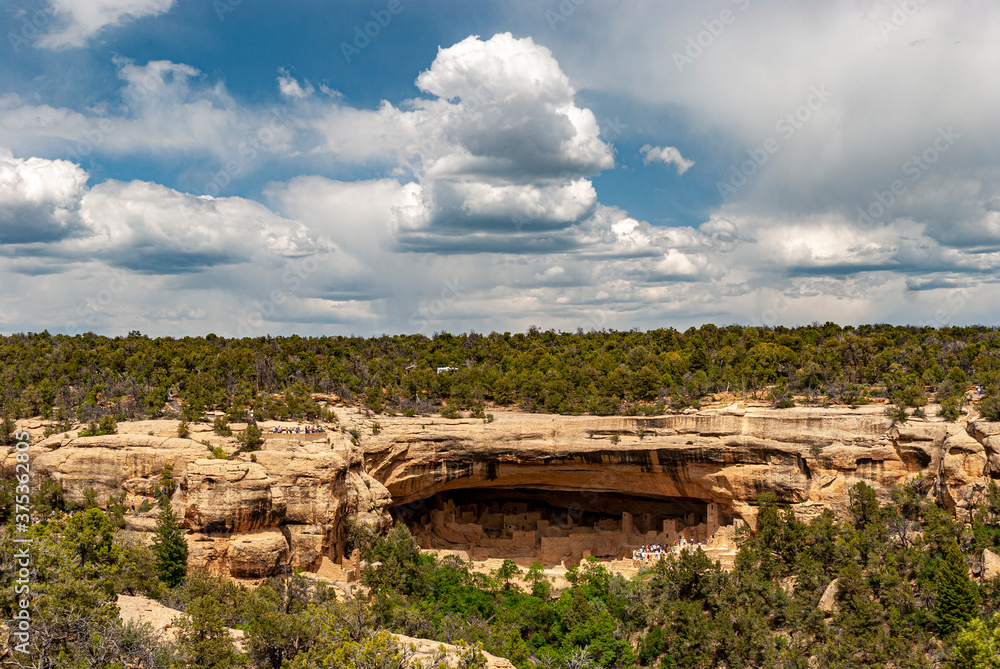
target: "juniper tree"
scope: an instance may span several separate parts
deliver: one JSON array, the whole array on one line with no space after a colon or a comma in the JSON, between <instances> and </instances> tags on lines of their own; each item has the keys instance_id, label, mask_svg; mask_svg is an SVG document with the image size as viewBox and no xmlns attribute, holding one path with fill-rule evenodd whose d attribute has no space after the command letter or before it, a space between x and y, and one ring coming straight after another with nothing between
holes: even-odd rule
<instances>
[{"instance_id":1,"label":"juniper tree","mask_svg":"<svg viewBox=\"0 0 1000 669\"><path fill-rule=\"evenodd\" d=\"M959 629L977 614L978 595L976 587L969 576L964 558L955 541L952 541L946 550L938 576L937 611L938 627L942 636L946 636Z\"/></svg>"},{"instance_id":2,"label":"juniper tree","mask_svg":"<svg viewBox=\"0 0 1000 669\"><path fill-rule=\"evenodd\" d=\"M183 528L180 525L169 504L163 504L160 509L153 542L153 549L156 560L157 572L161 581L169 587L173 588L183 580L186 574L188 550Z\"/></svg>"}]
</instances>

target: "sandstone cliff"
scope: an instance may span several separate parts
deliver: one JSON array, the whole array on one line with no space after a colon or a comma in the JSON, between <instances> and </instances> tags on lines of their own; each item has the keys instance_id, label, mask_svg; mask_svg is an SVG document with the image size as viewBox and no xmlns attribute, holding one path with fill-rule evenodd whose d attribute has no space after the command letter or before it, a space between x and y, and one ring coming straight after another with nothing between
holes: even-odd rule
<instances>
[{"instance_id":1,"label":"sandstone cliff","mask_svg":"<svg viewBox=\"0 0 1000 669\"><path fill-rule=\"evenodd\" d=\"M324 556L334 558L342 555L346 517L381 528L388 520L385 510L390 502L387 490L364 472L363 454L338 432L317 439L267 438L262 449L252 454L242 453L229 460L209 459L206 446L191 439L139 434L123 434L95 437L53 436L34 445L33 466L38 478L48 476L62 484L67 501L83 503L86 488L94 488L99 503L122 491L130 495L129 503L154 496L165 466L172 465L175 485L170 501L189 532L190 564L211 568L220 573L249 578L267 577L286 567L316 570ZM127 528L147 532L155 526L156 509L126 514ZM236 452L233 442L215 437L214 442Z\"/></svg>"},{"instance_id":2,"label":"sandstone cliff","mask_svg":"<svg viewBox=\"0 0 1000 669\"><path fill-rule=\"evenodd\" d=\"M343 558L345 519L350 516L370 525L385 525L389 507L403 505L418 509L439 492L494 490L509 496L528 491L550 496L566 493L565 506L612 504L624 505L716 503L727 521L739 517L753 525L757 495L768 490L807 519L827 506L842 515L846 512L847 491L856 481L867 481L885 498L893 486L922 475L929 490L953 510L964 510L994 477L1000 477L1000 424L980 421L949 423L933 417L898 423L885 416L880 407L767 409L736 406L661 417L581 417L498 412L494 421L376 416L380 429L351 410L338 410L342 423L359 429L360 445L339 431L320 435L268 435L262 450L227 460L211 459L204 443L175 437L176 423L161 420L120 426L121 435L81 438L68 434L37 440L32 447L35 472L62 482L69 501L82 502L86 488L94 488L100 501L122 490L134 499L153 495L165 465L172 465L176 484L171 503L189 531L192 564L251 579L269 575L287 567L315 570L324 558ZM155 511L126 515L130 529L150 531L155 523ZM211 434L202 425L196 438L236 453L235 442Z\"/></svg>"},{"instance_id":3,"label":"sandstone cliff","mask_svg":"<svg viewBox=\"0 0 1000 669\"><path fill-rule=\"evenodd\" d=\"M856 481L865 481L883 495L909 477L921 474L953 510L968 504L971 491L982 490L991 474L1000 476L1000 426L977 421L968 426L936 419L896 422L884 415L881 407L764 409L735 407L660 417L574 417L497 413L495 422L433 420L383 421L381 434L364 442L369 473L387 486L395 504L416 503L438 492L474 488L531 489L623 494L656 499L698 500L718 503L728 515L754 523L753 503L761 491L771 491L806 518L829 506L841 515L846 511L847 491Z\"/></svg>"}]
</instances>

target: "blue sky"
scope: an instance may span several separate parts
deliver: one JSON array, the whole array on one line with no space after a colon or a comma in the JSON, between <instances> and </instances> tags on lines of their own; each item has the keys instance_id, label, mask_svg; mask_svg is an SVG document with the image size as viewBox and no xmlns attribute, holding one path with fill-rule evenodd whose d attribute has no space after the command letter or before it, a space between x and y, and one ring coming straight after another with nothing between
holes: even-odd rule
<instances>
[{"instance_id":1,"label":"blue sky","mask_svg":"<svg viewBox=\"0 0 1000 669\"><path fill-rule=\"evenodd\" d=\"M707 2L317 2L149 0L16 0L0 14L0 271L4 285L0 330L231 335L520 330L532 324L566 330L741 323L793 325L807 322L996 323L996 270L1000 260L1000 147L997 124L1000 9L987 2L802 2L745 0Z\"/></svg>"}]
</instances>

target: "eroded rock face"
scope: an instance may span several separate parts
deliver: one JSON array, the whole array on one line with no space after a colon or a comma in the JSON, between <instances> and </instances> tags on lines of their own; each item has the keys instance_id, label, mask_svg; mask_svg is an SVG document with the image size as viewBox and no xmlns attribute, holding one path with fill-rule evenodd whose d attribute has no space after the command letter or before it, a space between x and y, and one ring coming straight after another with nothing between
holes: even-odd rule
<instances>
[{"instance_id":1,"label":"eroded rock face","mask_svg":"<svg viewBox=\"0 0 1000 669\"><path fill-rule=\"evenodd\" d=\"M173 465L175 479L183 476L188 463L206 456L206 447L192 440L148 435L119 434L104 436L65 438L61 436L53 436L32 446L35 468L40 474L50 476L63 485L66 501L81 504L84 500L84 490L94 488L101 505L111 496L124 490L134 495L150 496L154 493L164 467L168 464Z\"/></svg>"},{"instance_id":2,"label":"eroded rock face","mask_svg":"<svg viewBox=\"0 0 1000 669\"><path fill-rule=\"evenodd\" d=\"M846 512L848 488L863 480L886 498L891 488L920 473L953 509L967 503L969 490L983 487L988 480L990 454L1000 450L1000 430L929 419L898 423L884 415L882 407L842 408L746 409L735 406L685 415L654 417L568 417L522 414L497 414L495 422L412 419L409 425L383 422L382 435L364 442L369 472L386 485L396 504L416 502L443 491L473 488L502 488L610 492L662 499L683 498L717 502L727 514L754 524L754 503L760 492L769 491L807 518L828 507L842 515Z\"/></svg>"},{"instance_id":3,"label":"eroded rock face","mask_svg":"<svg viewBox=\"0 0 1000 669\"><path fill-rule=\"evenodd\" d=\"M1000 422L993 422L982 420L978 420L969 423L967 433L984 447L987 463L988 473L994 477L1000 477Z\"/></svg>"},{"instance_id":4,"label":"eroded rock face","mask_svg":"<svg viewBox=\"0 0 1000 669\"><path fill-rule=\"evenodd\" d=\"M806 519L828 507L844 517L849 487L865 480L885 499L893 487L919 474L952 510L963 511L1000 471L1000 424L981 421L950 423L934 418L897 423L885 416L881 407L764 409L734 406L682 415L654 417L580 417L497 412L495 421L377 416L381 429L374 435L369 420L342 410L342 421L360 429L360 447L339 431L306 438L268 435L262 450L228 460L208 459L204 443L164 435L177 428L143 423L153 434L124 434L101 437L54 436L32 445L35 472L62 482L68 501L83 502L85 489L94 488L100 503L123 490L136 498L155 494L164 466L171 464L176 485L171 503L189 531L192 564L227 574L264 576L287 567L315 570L326 559L343 558L346 517L371 525L385 526L391 505L416 504L447 491L492 489L584 493L599 501L606 492L648 500L714 502L727 523L738 517L753 525L758 494L768 490ZM153 513L128 515L129 527L149 532L156 520ZM234 441L201 432L197 436L234 454ZM465 528L453 528L456 540L473 542Z\"/></svg>"},{"instance_id":5,"label":"eroded rock face","mask_svg":"<svg viewBox=\"0 0 1000 669\"><path fill-rule=\"evenodd\" d=\"M67 501L83 503L86 488L94 488L99 505L123 491L131 495L125 520L129 530L150 531L155 527L155 509L145 513L131 513L131 501L156 494L165 465L172 465L175 487L170 503L188 531L190 565L242 578L264 578L287 568L317 569L324 556L334 559L342 557L346 516L381 529L389 520L386 511L391 501L387 490L363 471L363 453L338 432L312 439L268 438L260 452L240 454L230 460L210 459L205 445L187 438L127 434L80 438L58 436L33 445L34 467L40 478L49 476L62 484ZM236 451L234 442L213 436L209 441L231 453Z\"/></svg>"}]
</instances>

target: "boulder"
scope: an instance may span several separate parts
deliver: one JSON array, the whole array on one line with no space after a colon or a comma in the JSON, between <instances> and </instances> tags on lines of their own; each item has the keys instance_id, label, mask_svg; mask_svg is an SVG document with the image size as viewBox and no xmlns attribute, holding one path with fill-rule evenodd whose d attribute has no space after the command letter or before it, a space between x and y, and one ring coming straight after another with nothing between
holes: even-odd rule
<instances>
[{"instance_id":1,"label":"boulder","mask_svg":"<svg viewBox=\"0 0 1000 669\"><path fill-rule=\"evenodd\" d=\"M231 575L242 578L261 578L275 574L283 564L288 564L289 545L282 532L275 530L266 530L257 533L231 536L228 543L227 567Z\"/></svg>"},{"instance_id":2,"label":"boulder","mask_svg":"<svg viewBox=\"0 0 1000 669\"><path fill-rule=\"evenodd\" d=\"M427 664L440 652L444 653L447 664L451 667L457 667L461 666L460 660L462 648L458 646L441 642L411 637L400 634L393 634L394 638L406 648L412 650L412 659ZM483 652L486 662L485 669L515 669L513 664L507 659Z\"/></svg>"},{"instance_id":3,"label":"boulder","mask_svg":"<svg viewBox=\"0 0 1000 669\"><path fill-rule=\"evenodd\" d=\"M818 609L828 615L831 615L837 612L838 608L836 599L837 595L837 591L838 579L834 579L827 587L822 596L818 604Z\"/></svg>"},{"instance_id":4,"label":"boulder","mask_svg":"<svg viewBox=\"0 0 1000 669\"><path fill-rule=\"evenodd\" d=\"M173 642L176 638L177 632L176 621L187 616L184 612L167 607L152 599L136 596L118 595L116 604L119 611L119 617L124 622L136 622L149 624L152 628L154 635L167 642ZM237 651L244 652L245 631L231 628L227 630Z\"/></svg>"},{"instance_id":5,"label":"boulder","mask_svg":"<svg viewBox=\"0 0 1000 669\"><path fill-rule=\"evenodd\" d=\"M986 548L983 552L983 569L982 574L984 579L989 580L1000 576L1000 556Z\"/></svg>"},{"instance_id":6,"label":"boulder","mask_svg":"<svg viewBox=\"0 0 1000 669\"><path fill-rule=\"evenodd\" d=\"M323 548L325 540L325 531L320 525L285 525L284 529L286 533L290 549L290 555L289 562L292 569L302 569L310 571L317 571L323 558Z\"/></svg>"}]
</instances>

